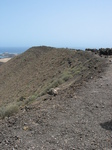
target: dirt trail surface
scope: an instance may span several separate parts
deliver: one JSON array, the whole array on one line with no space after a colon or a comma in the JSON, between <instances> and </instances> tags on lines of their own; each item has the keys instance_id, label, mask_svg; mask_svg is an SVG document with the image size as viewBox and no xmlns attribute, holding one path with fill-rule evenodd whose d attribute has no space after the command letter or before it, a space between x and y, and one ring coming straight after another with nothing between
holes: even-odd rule
<instances>
[{"instance_id":1,"label":"dirt trail surface","mask_svg":"<svg viewBox=\"0 0 112 150\"><path fill-rule=\"evenodd\" d=\"M99 75L99 78L89 80L89 82L86 82L80 87L76 90L72 89L61 91L59 95L55 96L56 97L51 96L47 99L44 99L44 101L37 105L37 104L27 107L23 110L17 115L9 118L5 118L5 120L0 122L0 149L9 150L69 150L112 150L112 63L110 61L105 73Z\"/></svg>"}]
</instances>

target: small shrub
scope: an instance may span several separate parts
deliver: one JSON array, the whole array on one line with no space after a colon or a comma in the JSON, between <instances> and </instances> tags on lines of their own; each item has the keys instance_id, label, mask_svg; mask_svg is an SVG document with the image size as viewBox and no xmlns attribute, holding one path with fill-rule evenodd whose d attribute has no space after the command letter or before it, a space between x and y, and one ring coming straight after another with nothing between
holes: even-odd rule
<instances>
[{"instance_id":1,"label":"small shrub","mask_svg":"<svg viewBox=\"0 0 112 150\"><path fill-rule=\"evenodd\" d=\"M71 69L67 69L69 70L66 70L62 73L61 78L63 81L64 82L65 82L72 78L73 77L71 71Z\"/></svg>"},{"instance_id":2,"label":"small shrub","mask_svg":"<svg viewBox=\"0 0 112 150\"><path fill-rule=\"evenodd\" d=\"M66 75L61 78L65 81L65 82L69 80L71 77L72 79L72 75Z\"/></svg>"},{"instance_id":3,"label":"small shrub","mask_svg":"<svg viewBox=\"0 0 112 150\"><path fill-rule=\"evenodd\" d=\"M63 83L63 80L61 79L57 79L53 81L47 86L43 87L42 92L38 95L41 96L42 96L46 94L51 88L55 88L59 86L59 85Z\"/></svg>"},{"instance_id":4,"label":"small shrub","mask_svg":"<svg viewBox=\"0 0 112 150\"><path fill-rule=\"evenodd\" d=\"M49 87L50 88L48 89L57 87L64 82L63 81L62 79L58 79L54 81Z\"/></svg>"},{"instance_id":5,"label":"small shrub","mask_svg":"<svg viewBox=\"0 0 112 150\"><path fill-rule=\"evenodd\" d=\"M75 67L71 69L72 74L74 74L74 75L79 73L82 69L81 66L82 68L81 64L80 66Z\"/></svg>"},{"instance_id":6,"label":"small shrub","mask_svg":"<svg viewBox=\"0 0 112 150\"><path fill-rule=\"evenodd\" d=\"M32 95L32 96L28 98L25 102L25 104L29 104L33 102L38 96L34 95Z\"/></svg>"},{"instance_id":7,"label":"small shrub","mask_svg":"<svg viewBox=\"0 0 112 150\"><path fill-rule=\"evenodd\" d=\"M18 105L14 104L10 104L6 106L0 108L0 117L3 118L8 117L18 112L19 108Z\"/></svg>"}]
</instances>

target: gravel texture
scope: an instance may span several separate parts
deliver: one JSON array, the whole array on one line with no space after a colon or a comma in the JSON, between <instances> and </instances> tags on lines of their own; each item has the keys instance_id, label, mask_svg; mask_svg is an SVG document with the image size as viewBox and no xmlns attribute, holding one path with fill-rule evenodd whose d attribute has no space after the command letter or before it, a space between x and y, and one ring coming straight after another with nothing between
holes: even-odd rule
<instances>
[{"instance_id":1,"label":"gravel texture","mask_svg":"<svg viewBox=\"0 0 112 150\"><path fill-rule=\"evenodd\" d=\"M60 94L54 97L49 95L48 99L45 99L39 104L32 105L32 106L23 110L17 115L9 118L5 118L5 120L0 122L0 149L7 150L112 150L112 62L110 61L105 73L98 75L100 77L89 80L89 82L85 82L82 86L75 90L75 88L67 91L60 92ZM73 92L69 94L66 93L71 90Z\"/></svg>"}]
</instances>

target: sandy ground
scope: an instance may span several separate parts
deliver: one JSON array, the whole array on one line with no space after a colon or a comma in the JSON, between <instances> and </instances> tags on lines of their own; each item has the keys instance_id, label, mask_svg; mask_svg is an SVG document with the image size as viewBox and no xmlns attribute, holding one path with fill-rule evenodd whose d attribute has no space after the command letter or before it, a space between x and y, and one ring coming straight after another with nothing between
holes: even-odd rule
<instances>
[{"instance_id":1,"label":"sandy ground","mask_svg":"<svg viewBox=\"0 0 112 150\"><path fill-rule=\"evenodd\" d=\"M0 62L4 62L4 63L10 60L12 58L2 58L4 59L0 59Z\"/></svg>"}]
</instances>

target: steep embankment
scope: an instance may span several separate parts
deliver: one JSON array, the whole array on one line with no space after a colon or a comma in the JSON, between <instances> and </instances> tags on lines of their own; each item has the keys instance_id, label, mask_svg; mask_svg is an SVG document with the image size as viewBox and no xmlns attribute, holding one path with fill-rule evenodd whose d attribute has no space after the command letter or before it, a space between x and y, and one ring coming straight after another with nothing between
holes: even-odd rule
<instances>
[{"instance_id":1,"label":"steep embankment","mask_svg":"<svg viewBox=\"0 0 112 150\"><path fill-rule=\"evenodd\" d=\"M64 49L56 49L56 48L41 46L43 47L35 47L31 48L24 53L18 56L11 59L11 60L4 64L0 66L0 104L4 105L8 103L11 103L15 101L26 99L30 96L37 97L42 95L46 93L50 88L59 86L62 83L71 81L74 82L80 81L80 79L83 79L92 77L102 70L102 66L104 65L104 59L99 57L94 54L90 52L79 51Z\"/></svg>"}]
</instances>

